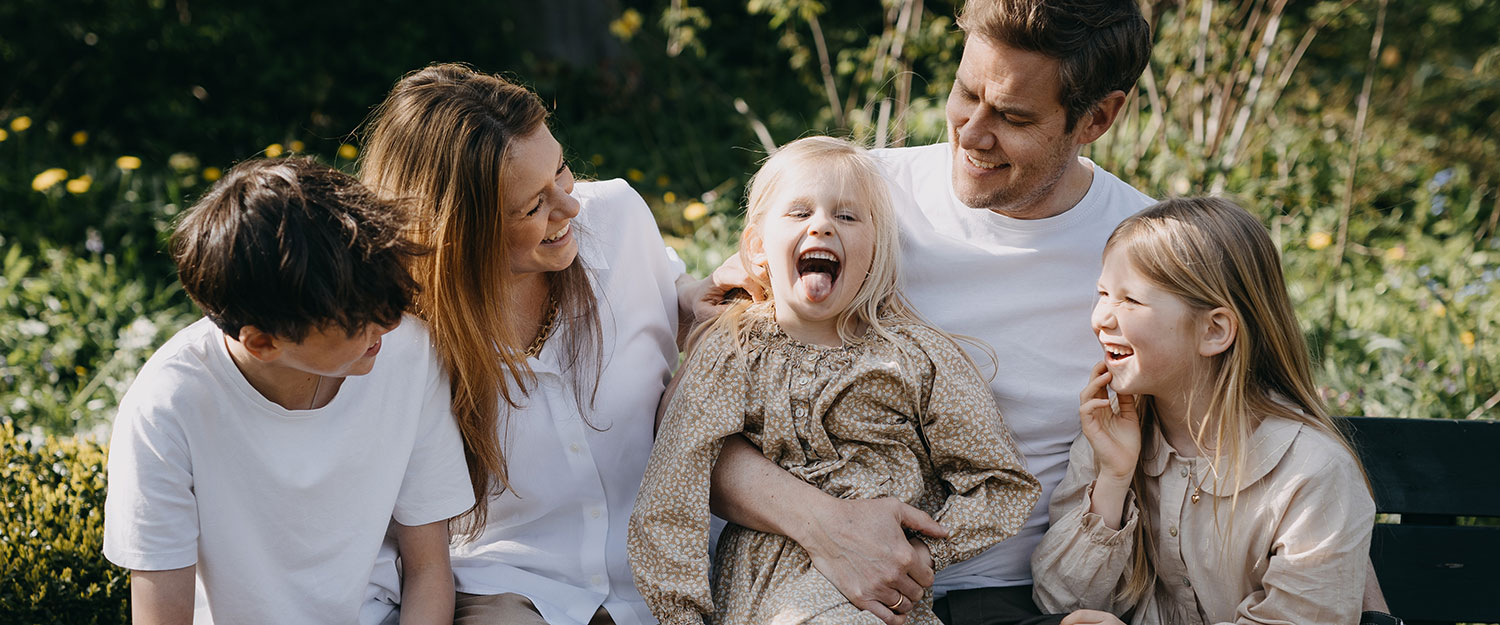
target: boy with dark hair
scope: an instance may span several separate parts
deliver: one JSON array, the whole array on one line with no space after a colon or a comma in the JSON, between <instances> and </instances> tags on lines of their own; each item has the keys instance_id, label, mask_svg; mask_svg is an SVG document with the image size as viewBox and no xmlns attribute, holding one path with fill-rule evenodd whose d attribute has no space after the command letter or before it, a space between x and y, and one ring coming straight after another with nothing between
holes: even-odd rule
<instances>
[{"instance_id":1,"label":"boy with dark hair","mask_svg":"<svg viewBox=\"0 0 1500 625\"><path fill-rule=\"evenodd\" d=\"M401 623L451 622L454 596L446 521L472 507L473 498L458 431L449 411L449 389L419 321L401 318L418 288L405 267L421 250L404 238L402 211L366 190L355 179L307 159L245 162L235 167L183 217L170 245L183 287L208 317L181 331L151 357L122 401L111 441L104 553L110 561L132 570L132 610L134 623L395 623L388 597L371 597L371 576L388 529L397 542L403 567ZM194 613L195 581L206 600Z\"/></svg>"}]
</instances>

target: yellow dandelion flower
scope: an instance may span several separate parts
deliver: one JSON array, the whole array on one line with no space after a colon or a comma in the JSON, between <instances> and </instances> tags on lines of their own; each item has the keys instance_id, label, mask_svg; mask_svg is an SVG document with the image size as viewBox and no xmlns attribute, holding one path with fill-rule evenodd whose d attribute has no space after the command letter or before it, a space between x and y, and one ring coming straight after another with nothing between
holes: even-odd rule
<instances>
[{"instance_id":1,"label":"yellow dandelion flower","mask_svg":"<svg viewBox=\"0 0 1500 625\"><path fill-rule=\"evenodd\" d=\"M202 172L202 176L204 180L211 182L215 181L222 177L222 172L220 168L210 166L205 168Z\"/></svg>"},{"instance_id":2,"label":"yellow dandelion flower","mask_svg":"<svg viewBox=\"0 0 1500 625\"><path fill-rule=\"evenodd\" d=\"M1476 340L1475 334L1471 331L1465 331L1461 333L1459 338L1461 343L1467 348L1471 349L1474 347Z\"/></svg>"},{"instance_id":3,"label":"yellow dandelion flower","mask_svg":"<svg viewBox=\"0 0 1500 625\"><path fill-rule=\"evenodd\" d=\"M3 142L8 139L8 133L5 129L0 129L0 142Z\"/></svg>"},{"instance_id":4,"label":"yellow dandelion flower","mask_svg":"<svg viewBox=\"0 0 1500 625\"><path fill-rule=\"evenodd\" d=\"M71 143L75 146L83 146L88 142L89 136L87 132L82 130L74 132L71 136Z\"/></svg>"},{"instance_id":5,"label":"yellow dandelion flower","mask_svg":"<svg viewBox=\"0 0 1500 625\"><path fill-rule=\"evenodd\" d=\"M117 168L125 171L129 171L139 169L142 164L141 158L127 155L117 158L115 164Z\"/></svg>"},{"instance_id":6,"label":"yellow dandelion flower","mask_svg":"<svg viewBox=\"0 0 1500 625\"><path fill-rule=\"evenodd\" d=\"M590 158L590 162L596 166L600 165L604 162L604 158L602 154L598 154L596 153Z\"/></svg>"},{"instance_id":7,"label":"yellow dandelion flower","mask_svg":"<svg viewBox=\"0 0 1500 625\"><path fill-rule=\"evenodd\" d=\"M663 196L663 201L668 204L675 203L677 199L677 197L675 193L671 191L666 191Z\"/></svg>"},{"instance_id":8,"label":"yellow dandelion flower","mask_svg":"<svg viewBox=\"0 0 1500 625\"><path fill-rule=\"evenodd\" d=\"M684 218L690 221L696 221L706 216L708 212L708 208L704 203L695 201L687 205L683 210L683 214Z\"/></svg>"},{"instance_id":9,"label":"yellow dandelion flower","mask_svg":"<svg viewBox=\"0 0 1500 625\"><path fill-rule=\"evenodd\" d=\"M90 175L84 174L66 183L66 190L70 193L77 195L87 192L90 188L92 183L92 179Z\"/></svg>"},{"instance_id":10,"label":"yellow dandelion flower","mask_svg":"<svg viewBox=\"0 0 1500 625\"><path fill-rule=\"evenodd\" d=\"M1445 305L1441 303L1437 303L1432 306L1430 310L1434 316L1439 318L1446 317L1447 310Z\"/></svg>"},{"instance_id":11,"label":"yellow dandelion flower","mask_svg":"<svg viewBox=\"0 0 1500 625\"><path fill-rule=\"evenodd\" d=\"M610 22L608 27L610 32L622 40L628 41L638 32L644 21L640 12L633 8L624 10L620 17Z\"/></svg>"},{"instance_id":12,"label":"yellow dandelion flower","mask_svg":"<svg viewBox=\"0 0 1500 625\"><path fill-rule=\"evenodd\" d=\"M295 140L290 142L288 146L291 151L296 153L305 152L305 143L299 140Z\"/></svg>"},{"instance_id":13,"label":"yellow dandelion flower","mask_svg":"<svg viewBox=\"0 0 1500 625\"><path fill-rule=\"evenodd\" d=\"M630 181L639 182L644 179L644 173L638 169L632 168L626 171L626 176Z\"/></svg>"},{"instance_id":14,"label":"yellow dandelion flower","mask_svg":"<svg viewBox=\"0 0 1500 625\"><path fill-rule=\"evenodd\" d=\"M276 158L282 155L285 151L282 145L278 143L274 143L269 145L264 149L264 153L267 158Z\"/></svg>"},{"instance_id":15,"label":"yellow dandelion flower","mask_svg":"<svg viewBox=\"0 0 1500 625\"><path fill-rule=\"evenodd\" d=\"M656 180L657 186L662 187L667 186L670 182L670 178L665 175L660 175Z\"/></svg>"},{"instance_id":16,"label":"yellow dandelion flower","mask_svg":"<svg viewBox=\"0 0 1500 625\"><path fill-rule=\"evenodd\" d=\"M1328 233L1319 231L1320 232L1313 232L1308 238L1308 247L1313 250L1321 250L1327 248L1332 242L1332 237Z\"/></svg>"},{"instance_id":17,"label":"yellow dandelion flower","mask_svg":"<svg viewBox=\"0 0 1500 625\"><path fill-rule=\"evenodd\" d=\"M51 168L42 172L35 176L32 182L32 187L35 191L42 192L46 191L61 182L67 179L68 173L65 169L59 168Z\"/></svg>"},{"instance_id":18,"label":"yellow dandelion flower","mask_svg":"<svg viewBox=\"0 0 1500 625\"><path fill-rule=\"evenodd\" d=\"M86 373L86 369L83 366L79 365L74 368L75 375L82 376Z\"/></svg>"},{"instance_id":19,"label":"yellow dandelion flower","mask_svg":"<svg viewBox=\"0 0 1500 625\"><path fill-rule=\"evenodd\" d=\"M15 132L23 132L32 126L32 119L28 116L20 116L11 120L10 125L10 129Z\"/></svg>"},{"instance_id":20,"label":"yellow dandelion flower","mask_svg":"<svg viewBox=\"0 0 1500 625\"><path fill-rule=\"evenodd\" d=\"M1398 245L1388 249L1384 253L1384 258L1388 261L1395 262L1403 260L1405 257L1406 251L1404 246Z\"/></svg>"},{"instance_id":21,"label":"yellow dandelion flower","mask_svg":"<svg viewBox=\"0 0 1500 625\"><path fill-rule=\"evenodd\" d=\"M197 169L199 162L197 158L189 153L179 152L171 155L168 159L169 166L174 170L180 172L184 172Z\"/></svg>"},{"instance_id":22,"label":"yellow dandelion flower","mask_svg":"<svg viewBox=\"0 0 1500 625\"><path fill-rule=\"evenodd\" d=\"M338 149L338 157L348 160L353 160L358 156L359 152L356 146L349 144L341 144Z\"/></svg>"}]
</instances>

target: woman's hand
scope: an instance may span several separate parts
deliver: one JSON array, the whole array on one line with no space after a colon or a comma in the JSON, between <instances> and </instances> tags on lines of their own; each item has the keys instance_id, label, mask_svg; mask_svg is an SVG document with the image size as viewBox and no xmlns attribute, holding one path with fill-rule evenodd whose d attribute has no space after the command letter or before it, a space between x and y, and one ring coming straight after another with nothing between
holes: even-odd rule
<instances>
[{"instance_id":1,"label":"woman's hand","mask_svg":"<svg viewBox=\"0 0 1500 625\"><path fill-rule=\"evenodd\" d=\"M1080 396L1080 415L1082 432L1093 449L1097 473L1091 504L1091 511L1102 516L1107 526L1113 529L1120 529L1124 503L1141 451L1141 431L1135 395L1117 394L1118 411L1112 408L1108 393L1108 385L1113 377L1102 360L1093 367L1090 380Z\"/></svg>"},{"instance_id":2,"label":"woman's hand","mask_svg":"<svg viewBox=\"0 0 1500 625\"><path fill-rule=\"evenodd\" d=\"M1061 621L1061 625L1125 625L1122 621L1114 615L1106 612L1091 610L1079 610L1073 612L1068 615Z\"/></svg>"}]
</instances>

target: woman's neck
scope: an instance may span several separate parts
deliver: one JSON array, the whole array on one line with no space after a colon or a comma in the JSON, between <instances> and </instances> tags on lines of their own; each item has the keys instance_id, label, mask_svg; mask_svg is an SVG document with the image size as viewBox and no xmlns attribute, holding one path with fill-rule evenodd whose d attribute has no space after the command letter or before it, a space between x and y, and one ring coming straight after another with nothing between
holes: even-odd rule
<instances>
[{"instance_id":1,"label":"woman's neck","mask_svg":"<svg viewBox=\"0 0 1500 625\"><path fill-rule=\"evenodd\" d=\"M529 346L537 334L548 312L548 306L550 299L550 287L547 273L536 272L516 275L517 279L510 290L509 304L504 312L511 330L511 334L517 345L511 346L517 349L524 349Z\"/></svg>"}]
</instances>

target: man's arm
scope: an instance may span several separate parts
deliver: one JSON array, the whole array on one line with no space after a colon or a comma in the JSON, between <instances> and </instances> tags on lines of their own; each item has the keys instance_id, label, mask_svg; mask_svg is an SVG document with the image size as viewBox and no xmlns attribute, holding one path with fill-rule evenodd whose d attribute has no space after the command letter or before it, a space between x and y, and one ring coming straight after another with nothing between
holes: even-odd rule
<instances>
[{"instance_id":1,"label":"man's arm","mask_svg":"<svg viewBox=\"0 0 1500 625\"><path fill-rule=\"evenodd\" d=\"M948 532L922 511L894 499L842 500L831 496L780 468L740 435L727 438L712 476L711 507L717 515L750 529L787 536L808 551L816 568L855 605L891 625L905 622L904 613L920 600L934 578L931 558L920 541L908 541L904 527L935 537L944 537Z\"/></svg>"},{"instance_id":2,"label":"man's arm","mask_svg":"<svg viewBox=\"0 0 1500 625\"><path fill-rule=\"evenodd\" d=\"M184 568L160 571L131 570L131 599L132 621L133 625L191 625L193 619L195 592L195 564Z\"/></svg>"},{"instance_id":3,"label":"man's arm","mask_svg":"<svg viewBox=\"0 0 1500 625\"><path fill-rule=\"evenodd\" d=\"M400 624L405 625L428 624L432 625L452 623L454 616L454 579L449 557L449 535L447 519L418 526L407 526L397 523L395 532L401 564L402 576Z\"/></svg>"}]
</instances>

